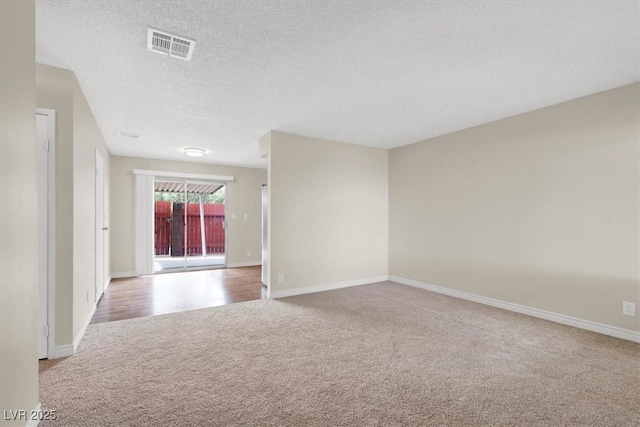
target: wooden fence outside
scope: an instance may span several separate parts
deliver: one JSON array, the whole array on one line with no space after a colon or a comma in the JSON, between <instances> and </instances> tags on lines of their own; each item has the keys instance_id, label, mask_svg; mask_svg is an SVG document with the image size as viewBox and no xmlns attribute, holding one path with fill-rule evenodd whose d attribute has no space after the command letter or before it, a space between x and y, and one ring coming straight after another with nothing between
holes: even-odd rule
<instances>
[{"instance_id":1,"label":"wooden fence outside","mask_svg":"<svg viewBox=\"0 0 640 427\"><path fill-rule=\"evenodd\" d=\"M185 222L184 204L175 203L168 201L155 201L155 255L184 256L184 232L181 227L177 227L172 230L172 222L177 220L177 224ZM206 248L207 254L221 254L225 252L225 231L224 227L225 211L224 204L203 204ZM187 234L186 253L189 256L202 255L202 240L200 214L200 205L196 203L187 203L186 208L186 230Z\"/></svg>"}]
</instances>

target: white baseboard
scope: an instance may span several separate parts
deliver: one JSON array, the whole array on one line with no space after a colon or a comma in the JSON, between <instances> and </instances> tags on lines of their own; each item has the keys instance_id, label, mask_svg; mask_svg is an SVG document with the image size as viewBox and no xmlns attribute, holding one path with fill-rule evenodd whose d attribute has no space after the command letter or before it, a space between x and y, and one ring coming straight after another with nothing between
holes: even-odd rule
<instances>
[{"instance_id":1,"label":"white baseboard","mask_svg":"<svg viewBox=\"0 0 640 427\"><path fill-rule=\"evenodd\" d=\"M227 263L227 268L236 268L240 267L257 266L262 265L262 262L259 260L255 260L253 261L248 261L231 263Z\"/></svg>"},{"instance_id":2,"label":"white baseboard","mask_svg":"<svg viewBox=\"0 0 640 427\"><path fill-rule=\"evenodd\" d=\"M64 345L54 346L54 354L47 358L50 359L55 359L63 357L67 357L73 355L74 353L74 348L73 344L68 344Z\"/></svg>"},{"instance_id":3,"label":"white baseboard","mask_svg":"<svg viewBox=\"0 0 640 427\"><path fill-rule=\"evenodd\" d=\"M36 427L39 425L40 421L38 417L34 417L36 418L30 417L34 414L40 414L41 410L42 410L41 403L38 403L38 404L34 410L29 414L30 418L27 422L26 427Z\"/></svg>"},{"instance_id":4,"label":"white baseboard","mask_svg":"<svg viewBox=\"0 0 640 427\"><path fill-rule=\"evenodd\" d=\"M135 271L126 271L124 272L112 272L110 276L111 279L119 278L123 278L136 277L137 275Z\"/></svg>"},{"instance_id":5,"label":"white baseboard","mask_svg":"<svg viewBox=\"0 0 640 427\"><path fill-rule=\"evenodd\" d=\"M380 282L388 280L388 276L381 276L359 279L345 281L319 285L289 289L280 291L269 291L269 298L280 298L292 296L312 293L338 289L343 288L368 284Z\"/></svg>"},{"instance_id":6,"label":"white baseboard","mask_svg":"<svg viewBox=\"0 0 640 427\"><path fill-rule=\"evenodd\" d=\"M64 357L71 356L75 354L83 337L90 323L92 318L95 313L97 305L93 304L90 312L81 329L75 338L72 344L67 344L54 347L54 354L48 359L54 359Z\"/></svg>"},{"instance_id":7,"label":"white baseboard","mask_svg":"<svg viewBox=\"0 0 640 427\"><path fill-rule=\"evenodd\" d=\"M479 303L534 317L607 335L631 341L640 343L640 332L599 323L552 312L495 299L453 289L430 284L396 276L390 275L389 280L394 282L419 288L454 297Z\"/></svg>"},{"instance_id":8,"label":"white baseboard","mask_svg":"<svg viewBox=\"0 0 640 427\"><path fill-rule=\"evenodd\" d=\"M75 338L73 343L73 347L74 355L77 350L82 339L90 323L92 318L95 313L97 306L95 302L92 306L91 310L79 332Z\"/></svg>"},{"instance_id":9,"label":"white baseboard","mask_svg":"<svg viewBox=\"0 0 640 427\"><path fill-rule=\"evenodd\" d=\"M105 293L108 288L111 282L112 278L112 277L110 274L107 278L106 282L105 283L104 289Z\"/></svg>"}]
</instances>

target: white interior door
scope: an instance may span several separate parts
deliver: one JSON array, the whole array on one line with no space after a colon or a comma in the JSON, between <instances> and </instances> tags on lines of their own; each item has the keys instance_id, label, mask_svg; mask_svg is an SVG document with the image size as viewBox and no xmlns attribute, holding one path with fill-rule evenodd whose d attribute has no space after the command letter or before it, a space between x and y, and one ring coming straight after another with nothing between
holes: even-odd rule
<instances>
[{"instance_id":1,"label":"white interior door","mask_svg":"<svg viewBox=\"0 0 640 427\"><path fill-rule=\"evenodd\" d=\"M48 318L48 216L48 151L49 147L48 138L48 115L36 114L36 121L37 183L38 228L38 329L39 359L47 358Z\"/></svg>"},{"instance_id":2,"label":"white interior door","mask_svg":"<svg viewBox=\"0 0 640 427\"><path fill-rule=\"evenodd\" d=\"M108 229L105 219L104 204L104 161L98 151L96 151L96 169L95 192L95 222L96 226L95 237L95 300L97 303L104 292L105 282L104 260L105 254L104 247L105 233Z\"/></svg>"}]
</instances>

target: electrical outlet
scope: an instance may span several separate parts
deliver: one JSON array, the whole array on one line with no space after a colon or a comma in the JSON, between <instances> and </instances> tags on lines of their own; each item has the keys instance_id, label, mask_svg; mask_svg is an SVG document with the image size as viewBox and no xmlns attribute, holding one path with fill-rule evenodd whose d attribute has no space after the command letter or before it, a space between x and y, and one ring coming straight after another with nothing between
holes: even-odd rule
<instances>
[{"instance_id":1,"label":"electrical outlet","mask_svg":"<svg viewBox=\"0 0 640 427\"><path fill-rule=\"evenodd\" d=\"M243 214L243 219L246 220L248 219L248 214L246 213Z\"/></svg>"},{"instance_id":2,"label":"electrical outlet","mask_svg":"<svg viewBox=\"0 0 640 427\"><path fill-rule=\"evenodd\" d=\"M251 256L251 251L249 250L246 251L246 256L249 257Z\"/></svg>"},{"instance_id":3,"label":"electrical outlet","mask_svg":"<svg viewBox=\"0 0 640 427\"><path fill-rule=\"evenodd\" d=\"M284 274L282 273L278 273L278 282L280 283L284 282Z\"/></svg>"},{"instance_id":4,"label":"electrical outlet","mask_svg":"<svg viewBox=\"0 0 640 427\"><path fill-rule=\"evenodd\" d=\"M623 300L622 309L623 315L631 316L635 316L635 303L624 301Z\"/></svg>"},{"instance_id":5,"label":"electrical outlet","mask_svg":"<svg viewBox=\"0 0 640 427\"><path fill-rule=\"evenodd\" d=\"M231 217L234 221L236 219L236 215L237 214L233 213L232 212Z\"/></svg>"}]
</instances>

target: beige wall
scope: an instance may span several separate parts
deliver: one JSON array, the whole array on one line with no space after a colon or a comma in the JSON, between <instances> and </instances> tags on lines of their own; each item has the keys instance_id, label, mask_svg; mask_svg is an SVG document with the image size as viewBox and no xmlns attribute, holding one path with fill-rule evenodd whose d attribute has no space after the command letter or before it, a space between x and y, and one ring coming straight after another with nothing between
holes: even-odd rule
<instances>
[{"instance_id":1,"label":"beige wall","mask_svg":"<svg viewBox=\"0 0 640 427\"><path fill-rule=\"evenodd\" d=\"M631 330L640 330L638 317L622 316L621 301L640 303L639 272L639 85L635 84L392 150L389 157L390 195L390 274Z\"/></svg>"},{"instance_id":2,"label":"beige wall","mask_svg":"<svg viewBox=\"0 0 640 427\"><path fill-rule=\"evenodd\" d=\"M96 198L96 150L98 150L105 163L104 167L105 199L104 203L105 212L109 212L109 166L111 157L89 105L78 83L74 77L73 88L73 200L73 335L75 339L89 320L94 306L97 302L95 298L96 290L95 232L96 228L95 196ZM109 233L104 233L105 241L104 261L105 265L105 281L108 280L110 250Z\"/></svg>"},{"instance_id":3,"label":"beige wall","mask_svg":"<svg viewBox=\"0 0 640 427\"><path fill-rule=\"evenodd\" d=\"M270 250L270 283L272 292L371 278L388 275L388 153L383 150L276 132L271 132L269 154ZM284 282L278 282L278 273L284 274Z\"/></svg>"},{"instance_id":4,"label":"beige wall","mask_svg":"<svg viewBox=\"0 0 640 427\"><path fill-rule=\"evenodd\" d=\"M39 402L38 389L37 294L38 268L36 255L38 246L37 232L36 179L35 122L35 5L33 0L0 1L0 235L0 414L10 410L34 410ZM2 421L1 425L26 425L25 421Z\"/></svg>"},{"instance_id":5,"label":"beige wall","mask_svg":"<svg viewBox=\"0 0 640 427\"><path fill-rule=\"evenodd\" d=\"M105 161L105 179L108 185L108 176L110 156L90 108L72 71L37 63L36 76L37 107L56 110L56 295L56 313L55 336L56 346L71 345L77 338L82 328L88 321L91 310L95 303L95 153L98 149ZM109 240L107 234L105 256L107 263L109 258ZM109 201L109 192L107 187L105 204L108 213Z\"/></svg>"},{"instance_id":6,"label":"beige wall","mask_svg":"<svg viewBox=\"0 0 640 427\"><path fill-rule=\"evenodd\" d=\"M227 263L231 265L242 263L261 263L261 186L267 182L267 171L262 169L210 165L198 163L168 161L116 156L112 156L110 175L111 199L111 271L115 274L135 274L134 212L134 197L135 193L133 169L138 169L171 172L234 176L235 180L227 185L226 191L227 235ZM232 218L232 213L236 213L236 219ZM249 218L244 219L245 212ZM250 256L246 255L250 250Z\"/></svg>"}]
</instances>

